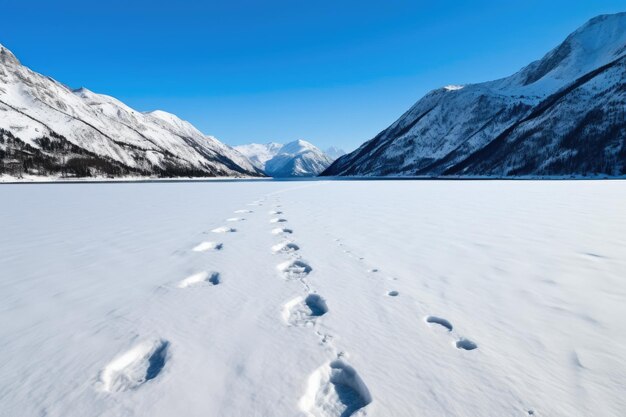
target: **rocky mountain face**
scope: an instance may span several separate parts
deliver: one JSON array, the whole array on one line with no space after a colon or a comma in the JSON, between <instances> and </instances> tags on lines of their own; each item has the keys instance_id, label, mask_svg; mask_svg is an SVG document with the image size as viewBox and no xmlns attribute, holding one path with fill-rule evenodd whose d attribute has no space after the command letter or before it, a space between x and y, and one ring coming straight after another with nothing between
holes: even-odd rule
<instances>
[{"instance_id":1,"label":"rocky mountain face","mask_svg":"<svg viewBox=\"0 0 626 417\"><path fill-rule=\"evenodd\" d=\"M261 172L244 156L210 136L206 136L189 123L163 111L139 112L112 97L94 93L84 88L74 90L50 78L32 71L21 64L9 50L0 45L0 175L19 176L26 175L53 176L153 176L164 177L187 176L262 176Z\"/></svg>"},{"instance_id":2,"label":"rocky mountain face","mask_svg":"<svg viewBox=\"0 0 626 417\"><path fill-rule=\"evenodd\" d=\"M334 160L309 142L302 140L298 140L284 145L275 143L242 145L235 147L239 152L246 156L260 169L268 176L277 177L302 177L315 176L324 171Z\"/></svg>"},{"instance_id":3,"label":"rocky mountain face","mask_svg":"<svg viewBox=\"0 0 626 417\"><path fill-rule=\"evenodd\" d=\"M499 177L522 176L626 176L626 13L595 17L570 35L565 41L542 58L509 77L494 81L462 86L451 85L428 93L389 127L354 151L336 160L322 175L385 176L492 176Z\"/></svg>"}]
</instances>

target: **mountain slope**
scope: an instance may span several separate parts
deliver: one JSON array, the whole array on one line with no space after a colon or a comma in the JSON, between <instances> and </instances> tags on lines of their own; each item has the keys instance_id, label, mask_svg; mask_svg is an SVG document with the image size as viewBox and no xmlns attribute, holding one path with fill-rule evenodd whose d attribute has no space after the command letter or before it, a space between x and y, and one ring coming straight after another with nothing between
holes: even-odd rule
<instances>
[{"instance_id":1,"label":"mountain slope","mask_svg":"<svg viewBox=\"0 0 626 417\"><path fill-rule=\"evenodd\" d=\"M41 175L63 172L75 175L105 174L112 175L146 175L169 176L187 175L202 176L257 176L261 174L244 156L212 137L204 135L189 123L169 113L158 111L144 113L136 111L112 97L96 94L84 88L73 90L50 78L34 72L22 65L10 51L0 45L0 148L4 171L11 173L11 168Z\"/></svg>"},{"instance_id":2,"label":"mountain slope","mask_svg":"<svg viewBox=\"0 0 626 417\"><path fill-rule=\"evenodd\" d=\"M302 140L298 140L284 145L276 156L266 162L265 167L265 173L273 177L291 177L295 176L299 177L312 176L318 175L330 165L332 161L329 157L316 147L308 142Z\"/></svg>"},{"instance_id":3,"label":"mountain slope","mask_svg":"<svg viewBox=\"0 0 626 417\"><path fill-rule=\"evenodd\" d=\"M343 149L333 146L331 146L324 151L333 161L346 154L346 153Z\"/></svg>"},{"instance_id":4,"label":"mountain slope","mask_svg":"<svg viewBox=\"0 0 626 417\"><path fill-rule=\"evenodd\" d=\"M298 177L315 176L319 174L327 168L332 163L333 159L312 144L303 140L299 140L283 145L275 143L242 145L234 148L245 155L254 163L256 167L262 170L268 175L274 177Z\"/></svg>"},{"instance_id":5,"label":"mountain slope","mask_svg":"<svg viewBox=\"0 0 626 417\"><path fill-rule=\"evenodd\" d=\"M283 145L278 143L270 142L271 143L263 144L251 143L251 144L235 146L234 149L241 153L243 155L247 157L254 166L261 170L264 170L266 162L278 154Z\"/></svg>"},{"instance_id":6,"label":"mountain slope","mask_svg":"<svg viewBox=\"0 0 626 417\"><path fill-rule=\"evenodd\" d=\"M355 151L338 159L321 175L364 175L369 176L406 175L439 176L443 175L486 176L539 175L626 175L626 114L626 13L595 17L573 33L560 45L540 60L532 63L512 76L495 81L463 86L450 86L432 91L420 100L394 123Z\"/></svg>"}]
</instances>

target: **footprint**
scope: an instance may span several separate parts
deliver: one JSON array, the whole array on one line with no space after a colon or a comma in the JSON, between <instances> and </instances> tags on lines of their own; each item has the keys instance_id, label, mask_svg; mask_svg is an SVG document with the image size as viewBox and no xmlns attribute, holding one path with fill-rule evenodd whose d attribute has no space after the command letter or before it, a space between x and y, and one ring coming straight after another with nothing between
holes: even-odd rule
<instances>
[{"instance_id":1,"label":"footprint","mask_svg":"<svg viewBox=\"0 0 626 417\"><path fill-rule=\"evenodd\" d=\"M193 274L179 282L178 288L185 288L189 287L203 284L208 283L212 285L217 285L221 282L219 273L203 271Z\"/></svg>"},{"instance_id":2,"label":"footprint","mask_svg":"<svg viewBox=\"0 0 626 417\"><path fill-rule=\"evenodd\" d=\"M310 325L314 322L316 318L322 316L328 312L328 308L325 300L320 295L312 293L305 298L301 297L297 297L284 305L282 315L284 320L289 324L295 326L305 326Z\"/></svg>"},{"instance_id":3,"label":"footprint","mask_svg":"<svg viewBox=\"0 0 626 417\"><path fill-rule=\"evenodd\" d=\"M236 232L236 229L224 226L223 226L212 230L213 233L229 233Z\"/></svg>"},{"instance_id":4,"label":"footprint","mask_svg":"<svg viewBox=\"0 0 626 417\"><path fill-rule=\"evenodd\" d=\"M282 234L289 234L293 233L293 231L292 229L284 228L275 228L270 232L275 235Z\"/></svg>"},{"instance_id":5,"label":"footprint","mask_svg":"<svg viewBox=\"0 0 626 417\"><path fill-rule=\"evenodd\" d=\"M252 212L254 211L245 209L241 209L239 210L235 210L234 213L237 214L243 214L254 213Z\"/></svg>"},{"instance_id":6,"label":"footprint","mask_svg":"<svg viewBox=\"0 0 626 417\"><path fill-rule=\"evenodd\" d=\"M326 302L324 298L317 294L314 293L307 296L304 301L306 305L311 311L311 316L316 317L322 316L328 312L328 308Z\"/></svg>"},{"instance_id":7,"label":"footprint","mask_svg":"<svg viewBox=\"0 0 626 417\"><path fill-rule=\"evenodd\" d=\"M433 316L427 316L425 319L426 322L432 324L436 324L441 326L445 328L449 331L453 331L453 327L451 323L447 320L439 317Z\"/></svg>"},{"instance_id":8,"label":"footprint","mask_svg":"<svg viewBox=\"0 0 626 417\"><path fill-rule=\"evenodd\" d=\"M228 222L238 222L246 220L244 219L246 218L234 217L233 218L229 218L225 220Z\"/></svg>"},{"instance_id":9,"label":"footprint","mask_svg":"<svg viewBox=\"0 0 626 417\"><path fill-rule=\"evenodd\" d=\"M462 338L455 343L455 344L458 349L469 350L473 350L478 348L477 344L470 340L468 339Z\"/></svg>"},{"instance_id":10,"label":"footprint","mask_svg":"<svg viewBox=\"0 0 626 417\"><path fill-rule=\"evenodd\" d=\"M374 268L370 269L366 272L372 273L375 273L379 271L378 269Z\"/></svg>"},{"instance_id":11,"label":"footprint","mask_svg":"<svg viewBox=\"0 0 626 417\"><path fill-rule=\"evenodd\" d=\"M273 211L269 211L268 214L273 215L280 215L284 213L281 211L275 210L271 210Z\"/></svg>"},{"instance_id":12,"label":"footprint","mask_svg":"<svg viewBox=\"0 0 626 417\"><path fill-rule=\"evenodd\" d=\"M305 394L299 401L300 408L311 417L347 417L361 415L360 410L372 402L372 397L367 387L362 380L355 369L342 360L338 359L317 369L309 378Z\"/></svg>"},{"instance_id":13,"label":"footprint","mask_svg":"<svg viewBox=\"0 0 626 417\"><path fill-rule=\"evenodd\" d=\"M298 251L300 249L299 246L294 243L290 242L285 242L272 246L272 251L275 253L286 253Z\"/></svg>"},{"instance_id":14,"label":"footprint","mask_svg":"<svg viewBox=\"0 0 626 417\"><path fill-rule=\"evenodd\" d=\"M213 250L220 250L223 248L223 244L214 242L204 241L206 242L202 242L193 248L192 250L196 252L203 252Z\"/></svg>"},{"instance_id":15,"label":"footprint","mask_svg":"<svg viewBox=\"0 0 626 417\"><path fill-rule=\"evenodd\" d=\"M388 296L395 297L399 295L399 292L394 290L387 292L387 294Z\"/></svg>"},{"instance_id":16,"label":"footprint","mask_svg":"<svg viewBox=\"0 0 626 417\"><path fill-rule=\"evenodd\" d=\"M112 361L101 371L100 380L103 385L104 390L111 392L117 392L129 390L137 388L146 382L157 377L163 369L168 358L168 352L169 342L161 339L144 341L118 357Z\"/></svg>"},{"instance_id":17,"label":"footprint","mask_svg":"<svg viewBox=\"0 0 626 417\"><path fill-rule=\"evenodd\" d=\"M284 274L287 279L299 279L304 277L310 273L312 269L308 264L300 260L292 260L280 264L276 267Z\"/></svg>"},{"instance_id":18,"label":"footprint","mask_svg":"<svg viewBox=\"0 0 626 417\"><path fill-rule=\"evenodd\" d=\"M281 218L272 218L270 221L270 223L280 223L285 222L288 220Z\"/></svg>"}]
</instances>

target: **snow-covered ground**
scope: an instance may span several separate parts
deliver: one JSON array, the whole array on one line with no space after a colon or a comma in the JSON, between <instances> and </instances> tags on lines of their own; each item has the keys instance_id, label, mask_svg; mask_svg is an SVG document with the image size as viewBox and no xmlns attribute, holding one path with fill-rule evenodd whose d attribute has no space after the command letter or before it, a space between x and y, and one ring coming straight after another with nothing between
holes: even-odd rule
<instances>
[{"instance_id":1,"label":"snow-covered ground","mask_svg":"<svg viewBox=\"0 0 626 417\"><path fill-rule=\"evenodd\" d=\"M307 182L159 183L2 185L0 189L0 416L360 416L624 416L626 401L626 181L462 181L311 181Z\"/></svg>"}]
</instances>

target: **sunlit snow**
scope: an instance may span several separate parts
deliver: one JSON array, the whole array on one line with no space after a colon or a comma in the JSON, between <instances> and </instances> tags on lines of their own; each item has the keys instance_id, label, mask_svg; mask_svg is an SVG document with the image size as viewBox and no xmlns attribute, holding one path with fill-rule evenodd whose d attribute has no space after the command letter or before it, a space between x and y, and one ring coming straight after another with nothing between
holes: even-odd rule
<instances>
[{"instance_id":1,"label":"sunlit snow","mask_svg":"<svg viewBox=\"0 0 626 417\"><path fill-rule=\"evenodd\" d=\"M0 416L307 416L311 417L350 416L621 416L626 408L624 390L626 331L626 183L621 181L309 181L197 183L3 185L0 189L2 228L0 242ZM235 230L228 226L234 216L240 219Z\"/></svg>"}]
</instances>

